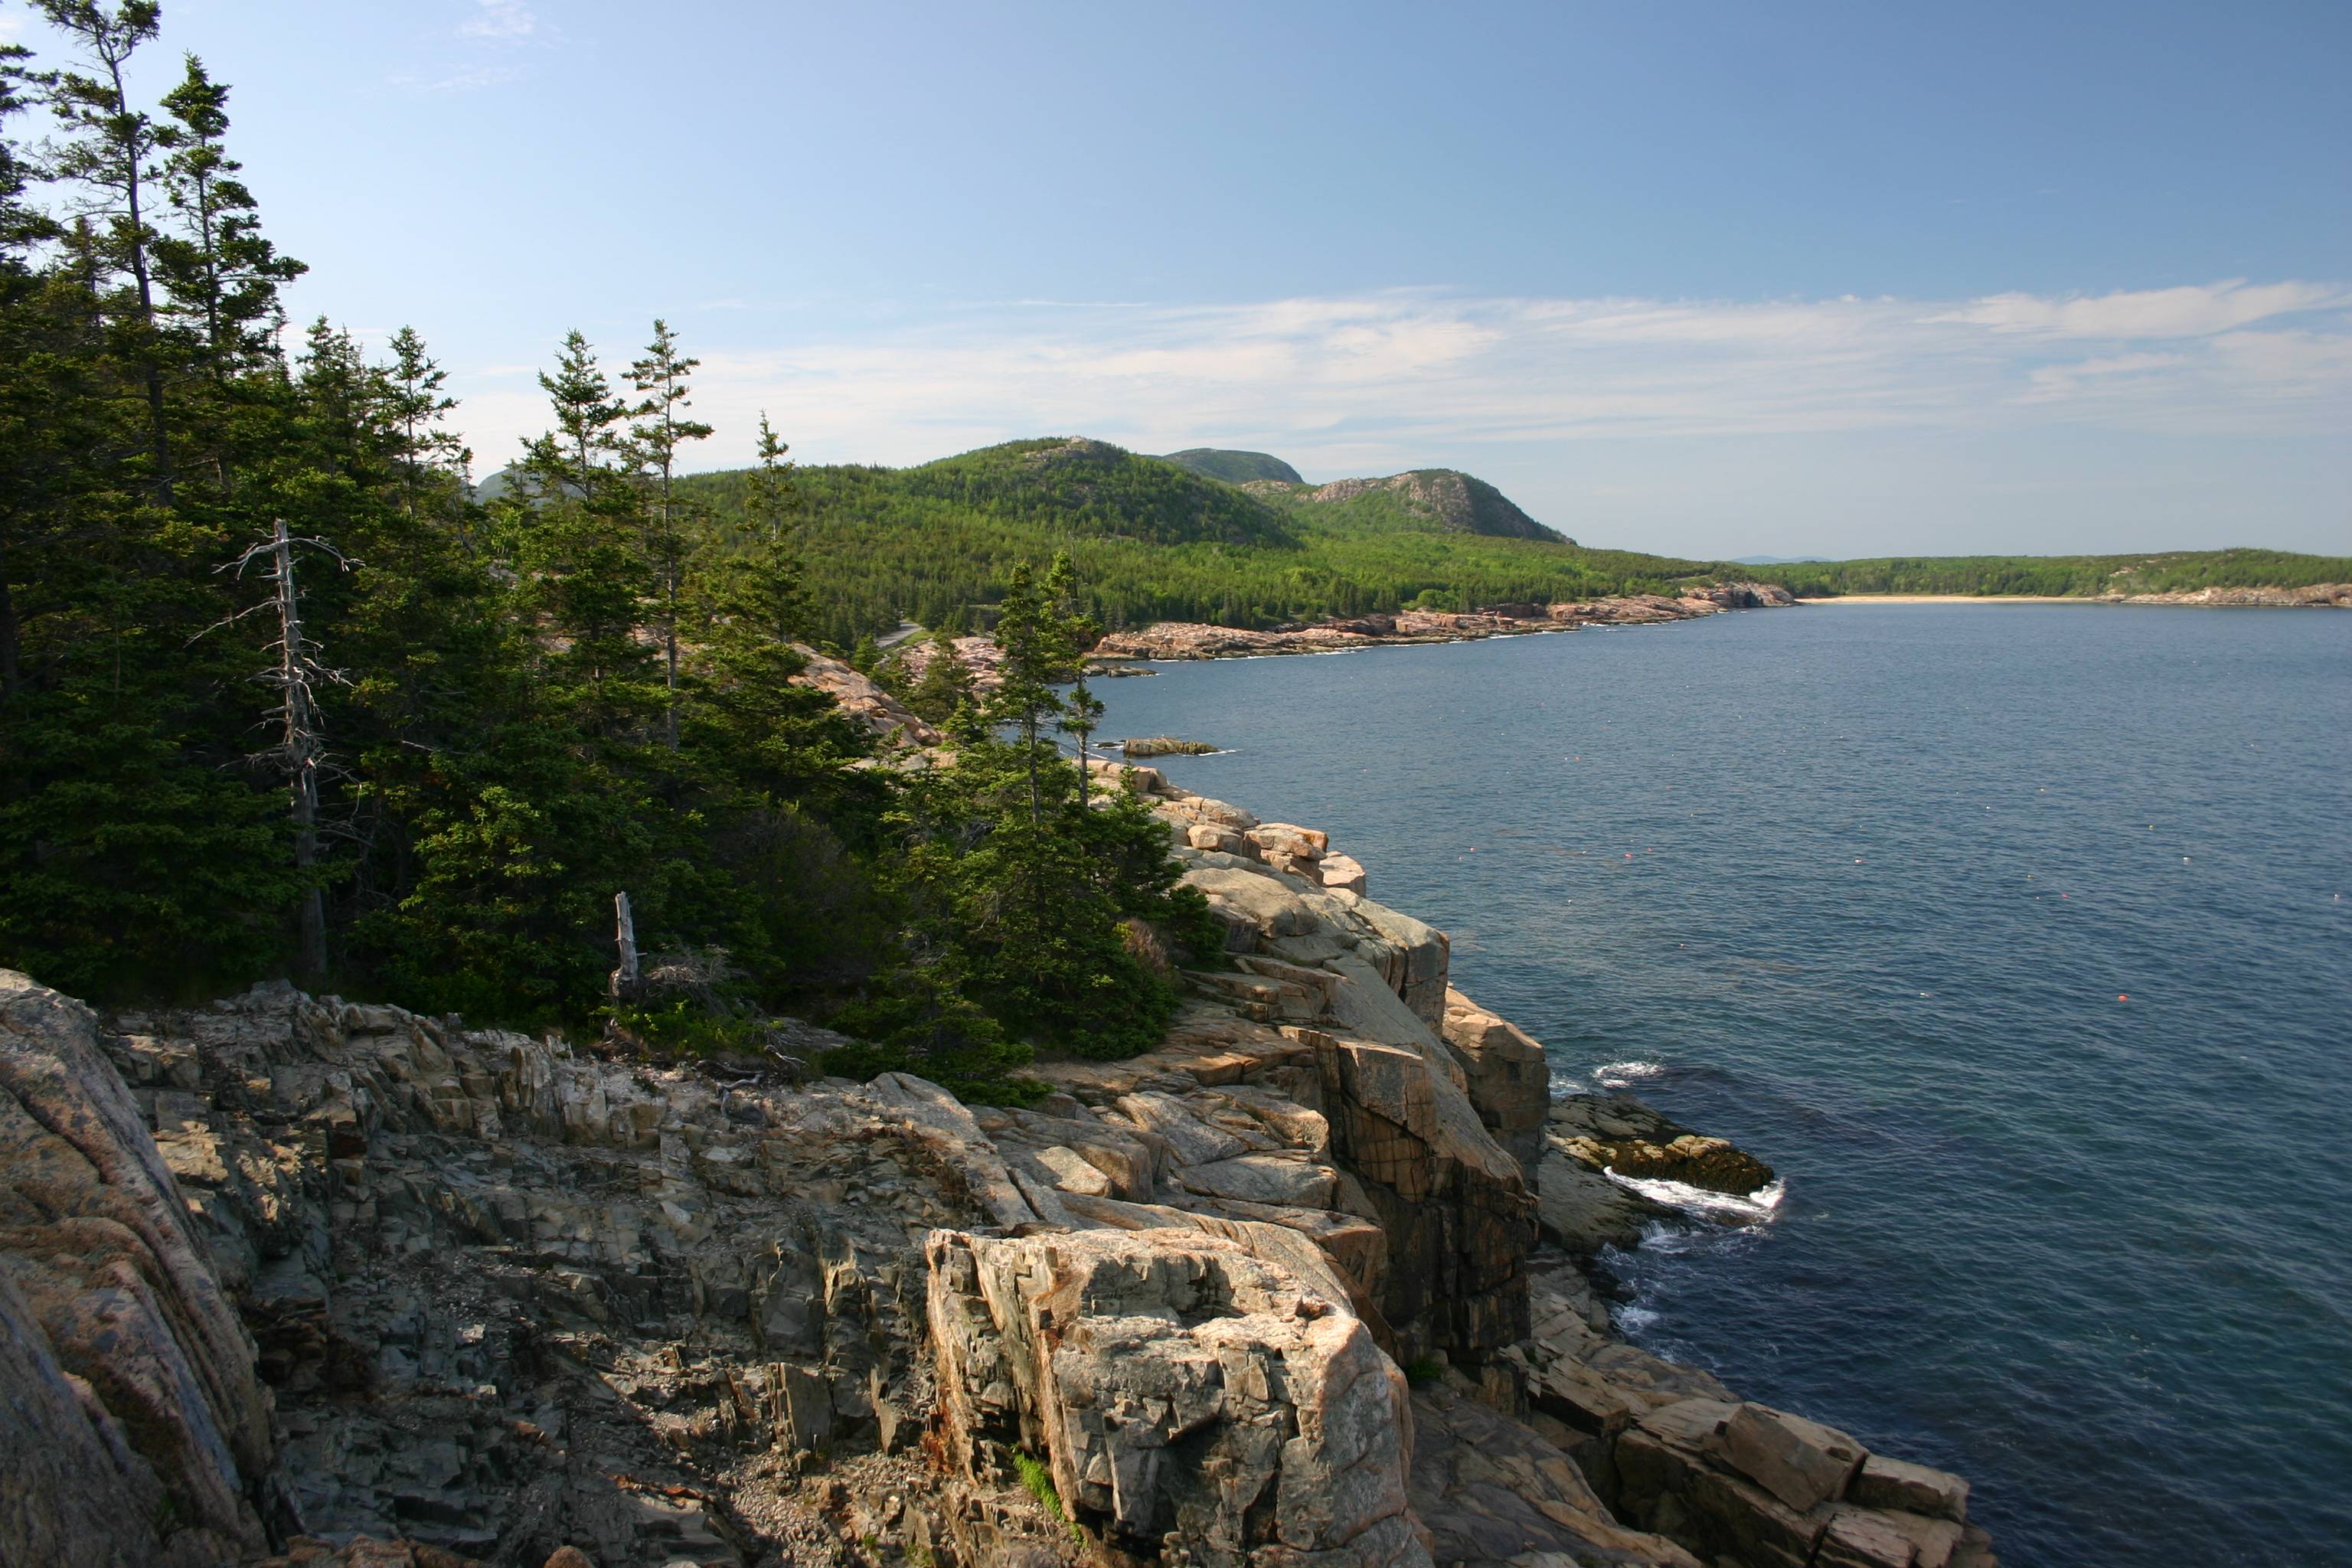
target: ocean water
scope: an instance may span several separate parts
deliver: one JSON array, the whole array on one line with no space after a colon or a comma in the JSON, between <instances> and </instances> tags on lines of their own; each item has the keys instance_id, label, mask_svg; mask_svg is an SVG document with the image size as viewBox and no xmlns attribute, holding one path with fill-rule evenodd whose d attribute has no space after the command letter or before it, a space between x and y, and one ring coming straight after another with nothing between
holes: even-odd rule
<instances>
[{"instance_id":1,"label":"ocean water","mask_svg":"<svg viewBox=\"0 0 2352 1568\"><path fill-rule=\"evenodd\" d=\"M1161 668L1156 678L1103 682L1108 736L1174 733L1230 747L1228 754L1157 761L1176 781L1261 815L1321 827L1369 867L1371 893L1452 932L1456 984L1544 1040L1561 1087L1615 1083L1774 1163L1786 1194L1768 1218L1663 1240L1621 1260L1622 1324L1650 1348L1709 1367L1742 1394L1842 1426L1875 1448L1963 1472L2006 1563L2037 1568L2166 1563L2294 1565L2352 1563L2352 616L2315 611L1904 605L1748 612L1685 625Z\"/></svg>"}]
</instances>

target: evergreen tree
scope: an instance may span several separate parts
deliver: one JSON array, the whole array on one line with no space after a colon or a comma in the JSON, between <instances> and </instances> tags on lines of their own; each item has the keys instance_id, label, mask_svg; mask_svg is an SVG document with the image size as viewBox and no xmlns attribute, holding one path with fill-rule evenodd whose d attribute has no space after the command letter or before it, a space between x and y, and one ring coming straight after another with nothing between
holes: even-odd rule
<instances>
[{"instance_id":1,"label":"evergreen tree","mask_svg":"<svg viewBox=\"0 0 2352 1568\"><path fill-rule=\"evenodd\" d=\"M102 998L191 996L284 973L488 1023L606 1022L639 1042L686 1049L747 1039L772 1010L833 1011L870 1037L844 1064L913 1066L967 1093L1016 1098L1034 1047L1106 1053L1148 1044L1172 1000L1160 953L1194 943L1205 907L1178 886L1161 826L1130 797L1090 803L1057 738L1086 743L1098 707L1066 682L1091 630L1066 562L1011 595L1009 691L981 710L947 638L993 586L984 560L917 596L866 590L814 605L804 584L811 535L786 447L763 416L737 531L717 526L678 460L709 428L690 416L689 359L664 323L618 394L576 331L544 377L551 426L525 446L510 493L486 509L472 500L442 371L406 328L380 364L323 319L290 363L278 346L280 286L301 269L269 246L228 146L227 90L192 58L154 117L127 96L125 63L156 33L152 4L42 3L85 58L74 70L33 75L26 50L0 47L0 962ZM807 675L806 641L821 629L852 641L913 607L940 627L926 700L953 724L958 752L908 786ZM646 948L700 975L690 997L607 997L613 899L626 891ZM59 201L45 211L13 128L31 88L63 117Z\"/></svg>"},{"instance_id":2,"label":"evergreen tree","mask_svg":"<svg viewBox=\"0 0 2352 1568\"><path fill-rule=\"evenodd\" d=\"M936 725L948 724L961 710L974 700L975 689L971 675L958 653L954 637L942 626L931 634L924 669L908 697L908 707L920 717Z\"/></svg>"},{"instance_id":3,"label":"evergreen tree","mask_svg":"<svg viewBox=\"0 0 2352 1568\"><path fill-rule=\"evenodd\" d=\"M173 483L152 254L158 236L150 220L162 155L175 144L176 135L129 100L124 69L140 47L154 39L160 24L160 6L152 0L123 0L110 10L94 0L36 0L45 19L80 46L88 70L53 70L41 79L68 140L51 151L50 173L78 189L78 216L95 221L81 230L93 307L101 319L118 322L123 353L137 366L148 406L153 487L168 501ZM128 297L118 301L106 290L111 276L124 271L130 275Z\"/></svg>"},{"instance_id":4,"label":"evergreen tree","mask_svg":"<svg viewBox=\"0 0 2352 1568\"><path fill-rule=\"evenodd\" d=\"M663 647L666 697L664 739L673 752L678 744L679 608L689 547L687 510L675 489L678 455L683 444L710 437L711 426L684 416L691 405L689 375L700 362L679 353L677 338L663 320L656 319L654 337L644 356L630 365L631 384L644 398L631 410L630 451L646 476L650 492L645 503L646 547L660 594L655 624Z\"/></svg>"},{"instance_id":5,"label":"evergreen tree","mask_svg":"<svg viewBox=\"0 0 2352 1568\"><path fill-rule=\"evenodd\" d=\"M415 329L404 325L390 341L394 362L383 371L385 416L397 437L403 510L413 519L420 514L427 492L447 493L466 480L473 455L456 434L441 426L443 419L457 407L457 400L446 395L446 373L432 359Z\"/></svg>"},{"instance_id":6,"label":"evergreen tree","mask_svg":"<svg viewBox=\"0 0 2352 1568\"><path fill-rule=\"evenodd\" d=\"M554 415L555 427L526 444L516 494L501 503L501 533L509 542L525 605L542 623L536 653L551 696L600 741L619 745L639 737L646 721L665 704L661 689L652 682L653 652L638 635L656 581L645 552L639 496L627 464L626 404L616 398L584 337L575 330L565 338L555 372L539 376Z\"/></svg>"},{"instance_id":7,"label":"evergreen tree","mask_svg":"<svg viewBox=\"0 0 2352 1568\"><path fill-rule=\"evenodd\" d=\"M279 255L260 231L254 196L237 177L242 166L224 151L228 89L210 79L197 56L186 56L184 79L161 100L177 124L163 171L167 197L184 223L180 236L158 236L153 246L156 272L181 309L202 326L203 360L215 379L274 354L276 332L283 323L278 289L307 270L303 263Z\"/></svg>"},{"instance_id":8,"label":"evergreen tree","mask_svg":"<svg viewBox=\"0 0 2352 1568\"><path fill-rule=\"evenodd\" d=\"M907 891L920 942L955 956L952 967L966 993L1016 1037L1086 1055L1119 1056L1150 1044L1174 1005L1174 989L1148 958L1168 945L1213 955L1204 900L1181 883L1163 826L1135 797L1122 793L1097 808L1052 736L1072 713L1055 686L1073 678L1090 624L1071 607L1075 575L1066 556L1052 563L1041 586L1025 567L1014 570L997 629L1003 682L982 706L962 710L951 765L916 776L898 820L904 836Z\"/></svg>"}]
</instances>

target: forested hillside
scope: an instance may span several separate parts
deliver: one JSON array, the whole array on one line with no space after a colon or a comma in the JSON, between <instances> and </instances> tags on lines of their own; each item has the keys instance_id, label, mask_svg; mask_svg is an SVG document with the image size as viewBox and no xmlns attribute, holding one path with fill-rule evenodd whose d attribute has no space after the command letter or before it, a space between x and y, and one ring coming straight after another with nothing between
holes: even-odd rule
<instances>
[{"instance_id":1,"label":"forested hillside","mask_svg":"<svg viewBox=\"0 0 2352 1568\"><path fill-rule=\"evenodd\" d=\"M1333 501L1262 482L1236 488L1172 464L1085 438L1016 441L904 470L847 466L797 469L803 509L795 524L827 637L845 647L905 617L957 630L986 623L992 601L1012 563L1067 551L1077 567L1077 598L1111 630L1168 619L1258 626L1413 606L1460 610L1499 602L1552 602L1615 593L1660 590L1716 574L1706 563L1517 538L1494 538L1455 528L1402 491L1376 486ZM749 483L743 472L698 475L681 481L681 491L707 507L720 547L738 537Z\"/></svg>"},{"instance_id":2,"label":"forested hillside","mask_svg":"<svg viewBox=\"0 0 2352 1568\"><path fill-rule=\"evenodd\" d=\"M1295 485L1305 482L1297 471L1284 460L1265 453L1243 450L1197 447L1165 455L1161 459L1206 477L1235 484L1256 480Z\"/></svg>"},{"instance_id":3,"label":"forested hillside","mask_svg":"<svg viewBox=\"0 0 2352 1568\"><path fill-rule=\"evenodd\" d=\"M712 430L691 416L692 357L658 320L641 351L604 360L575 331L541 376L549 419L486 505L471 492L441 370L404 328L379 358L323 321L289 334L280 289L305 269L273 247L229 147L229 92L195 58L156 104L128 95L126 64L158 42L155 5L41 0L68 58L0 51L0 965L99 1001L194 999L275 975L487 1023L602 1025L612 1047L658 1052L765 1049L779 1009L835 1020L858 1039L835 1064L864 1072L905 1064L967 1093L1015 1096L1032 1048L1119 1055L1151 1042L1174 1002L1171 960L1217 961L1201 896L1179 886L1164 828L1131 798L1088 789L1059 748L1098 711L1069 682L1090 637L1067 565L1033 575L1060 539L1102 551L1298 552L1278 517L1241 492L1141 459L942 464L882 483L868 528L859 470L818 479L824 527L807 531L782 442L761 424L759 468L713 485L681 482L683 458ZM801 673L805 643L852 626L823 603L894 528L922 539L962 519L994 547L955 563L956 593L994 605L1004 682L985 703L949 702L953 761L900 773ZM871 580L862 602L883 616L904 578ZM723 529L698 507L715 489L730 503Z\"/></svg>"},{"instance_id":4,"label":"forested hillside","mask_svg":"<svg viewBox=\"0 0 2352 1568\"><path fill-rule=\"evenodd\" d=\"M908 619L960 633L988 625L996 591L1013 564L1066 551L1077 565L1078 600L1109 630L1174 619L1258 627L1413 607L1458 610L1501 603L1547 603L1762 576L1811 597L1865 593L2091 595L2228 586L2291 586L2352 580L2352 561L2247 549L2141 556L1932 558L1748 565L1589 548L1558 535L1476 478L1441 468L1320 486L1254 479L1228 484L1204 471L1265 455L1211 451L1151 458L1080 437L1011 442L905 469L849 466L800 468L797 522L823 636L845 648ZM681 478L681 491L706 509L715 549L735 548L748 489L742 471Z\"/></svg>"}]
</instances>

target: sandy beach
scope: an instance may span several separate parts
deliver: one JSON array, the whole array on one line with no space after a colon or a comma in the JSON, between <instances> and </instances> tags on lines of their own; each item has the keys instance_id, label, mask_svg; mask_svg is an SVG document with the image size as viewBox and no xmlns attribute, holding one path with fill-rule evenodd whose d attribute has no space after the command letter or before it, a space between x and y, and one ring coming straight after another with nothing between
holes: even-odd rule
<instances>
[{"instance_id":1,"label":"sandy beach","mask_svg":"<svg viewBox=\"0 0 2352 1568\"><path fill-rule=\"evenodd\" d=\"M2118 599L2104 599L2077 596L2041 595L1848 595L1834 597L1800 598L1801 605L1920 605L1941 604L1975 605L2056 604L2081 605L2115 604L2124 602Z\"/></svg>"}]
</instances>

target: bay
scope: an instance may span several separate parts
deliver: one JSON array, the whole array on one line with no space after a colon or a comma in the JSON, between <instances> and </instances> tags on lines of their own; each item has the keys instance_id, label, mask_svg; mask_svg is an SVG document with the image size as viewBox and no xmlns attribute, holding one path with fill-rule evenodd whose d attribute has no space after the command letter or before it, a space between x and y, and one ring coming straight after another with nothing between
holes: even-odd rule
<instances>
[{"instance_id":1,"label":"bay","mask_svg":"<svg viewBox=\"0 0 2352 1568\"><path fill-rule=\"evenodd\" d=\"M1739 613L1682 625L1161 668L1154 678L1104 682L1105 736L1182 734L1228 750L1154 762L1184 786L1328 832L1370 868L1371 895L1451 931L1456 984L1545 1041L1561 1089L1627 1086L1685 1122L1736 1139L1780 1170L1788 1195L1770 1224L1644 1248L1622 1260L1622 1324L1643 1344L1712 1369L1743 1394L1833 1422L1874 1447L1967 1474L2006 1563L2304 1564L2347 1561L2352 1393L2352 615L2021 605L1852 606Z\"/></svg>"}]
</instances>

